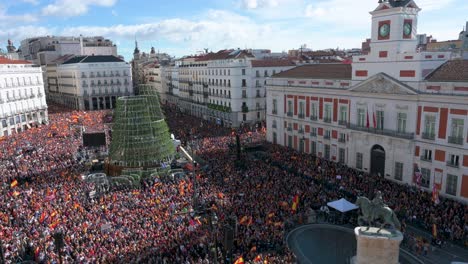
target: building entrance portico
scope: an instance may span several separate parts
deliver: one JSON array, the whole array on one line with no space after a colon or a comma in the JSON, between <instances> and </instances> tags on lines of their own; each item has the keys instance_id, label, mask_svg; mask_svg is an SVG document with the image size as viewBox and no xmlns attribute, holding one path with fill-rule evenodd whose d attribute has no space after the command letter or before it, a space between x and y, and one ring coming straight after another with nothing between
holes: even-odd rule
<instances>
[{"instance_id":1,"label":"building entrance portico","mask_svg":"<svg viewBox=\"0 0 468 264\"><path fill-rule=\"evenodd\" d=\"M370 169L371 175L378 175L383 177L385 174L385 151L383 147L379 145L374 145L371 150L371 160Z\"/></svg>"}]
</instances>

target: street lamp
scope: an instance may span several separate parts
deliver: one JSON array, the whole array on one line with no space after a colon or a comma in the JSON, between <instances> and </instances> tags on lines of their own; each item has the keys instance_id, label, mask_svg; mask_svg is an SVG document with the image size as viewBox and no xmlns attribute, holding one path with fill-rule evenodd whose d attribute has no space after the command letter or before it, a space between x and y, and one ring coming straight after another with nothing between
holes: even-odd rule
<instances>
[{"instance_id":1,"label":"street lamp","mask_svg":"<svg viewBox=\"0 0 468 264\"><path fill-rule=\"evenodd\" d=\"M54 242L55 246L59 256L59 263L62 264L62 249L64 245L63 237L63 233L60 231L57 232L53 234Z\"/></svg>"},{"instance_id":2,"label":"street lamp","mask_svg":"<svg viewBox=\"0 0 468 264\"><path fill-rule=\"evenodd\" d=\"M212 230L214 237L214 263L217 264L218 260L218 257L217 252L218 254L217 245L217 230L218 218L215 212L213 211L210 216L211 220Z\"/></svg>"}]
</instances>

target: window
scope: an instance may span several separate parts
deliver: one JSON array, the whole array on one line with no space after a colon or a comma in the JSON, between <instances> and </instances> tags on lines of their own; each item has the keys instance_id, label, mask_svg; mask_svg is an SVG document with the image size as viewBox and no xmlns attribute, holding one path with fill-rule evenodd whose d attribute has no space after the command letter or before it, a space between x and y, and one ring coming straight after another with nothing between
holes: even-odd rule
<instances>
[{"instance_id":1,"label":"window","mask_svg":"<svg viewBox=\"0 0 468 264\"><path fill-rule=\"evenodd\" d=\"M312 103L311 106L311 117L315 119L317 119L317 107L316 103Z\"/></svg>"},{"instance_id":2,"label":"window","mask_svg":"<svg viewBox=\"0 0 468 264\"><path fill-rule=\"evenodd\" d=\"M288 137L288 147L291 148L292 148L292 137L290 134Z\"/></svg>"},{"instance_id":3,"label":"window","mask_svg":"<svg viewBox=\"0 0 468 264\"><path fill-rule=\"evenodd\" d=\"M312 155L316 155L316 150L317 148L316 143L315 141L311 141L311 153Z\"/></svg>"},{"instance_id":4,"label":"window","mask_svg":"<svg viewBox=\"0 0 468 264\"><path fill-rule=\"evenodd\" d=\"M360 127L365 127L365 113L364 109L358 109L357 112L357 125Z\"/></svg>"},{"instance_id":5,"label":"window","mask_svg":"<svg viewBox=\"0 0 468 264\"><path fill-rule=\"evenodd\" d=\"M329 131L331 130L325 130L324 138L326 139L330 139L331 132Z\"/></svg>"},{"instance_id":6,"label":"window","mask_svg":"<svg viewBox=\"0 0 468 264\"><path fill-rule=\"evenodd\" d=\"M331 108L332 106L328 104L326 104L325 107L324 121L327 122L331 122L331 117L332 113L330 112L332 112Z\"/></svg>"},{"instance_id":7,"label":"window","mask_svg":"<svg viewBox=\"0 0 468 264\"><path fill-rule=\"evenodd\" d=\"M345 123L347 122L347 107L345 106L341 106L340 109L340 122Z\"/></svg>"},{"instance_id":8,"label":"window","mask_svg":"<svg viewBox=\"0 0 468 264\"><path fill-rule=\"evenodd\" d=\"M457 186L458 176L449 174L447 174L446 192L448 194L453 195L455 196L457 192Z\"/></svg>"},{"instance_id":9,"label":"window","mask_svg":"<svg viewBox=\"0 0 468 264\"><path fill-rule=\"evenodd\" d=\"M397 128L398 132L403 133L407 132L406 131L406 127L407 115L406 113L398 113L398 121Z\"/></svg>"},{"instance_id":10,"label":"window","mask_svg":"<svg viewBox=\"0 0 468 264\"><path fill-rule=\"evenodd\" d=\"M345 143L346 141L346 134L344 133L340 133L339 136L339 142Z\"/></svg>"},{"instance_id":11,"label":"window","mask_svg":"<svg viewBox=\"0 0 468 264\"><path fill-rule=\"evenodd\" d=\"M356 153L356 168L358 169L362 169L363 165L363 154L361 153Z\"/></svg>"},{"instance_id":12,"label":"window","mask_svg":"<svg viewBox=\"0 0 468 264\"><path fill-rule=\"evenodd\" d=\"M302 102L299 102L299 118L304 118L305 114L304 116L304 102L300 101Z\"/></svg>"},{"instance_id":13,"label":"window","mask_svg":"<svg viewBox=\"0 0 468 264\"><path fill-rule=\"evenodd\" d=\"M426 149L424 149L423 154L421 157L422 160L428 161L432 161L432 150Z\"/></svg>"},{"instance_id":14,"label":"window","mask_svg":"<svg viewBox=\"0 0 468 264\"><path fill-rule=\"evenodd\" d=\"M4 118L2 121L2 127L4 128L8 126L7 122Z\"/></svg>"},{"instance_id":15,"label":"window","mask_svg":"<svg viewBox=\"0 0 468 264\"><path fill-rule=\"evenodd\" d=\"M312 127L311 130L311 135L313 136L317 136L317 128L316 127Z\"/></svg>"},{"instance_id":16,"label":"window","mask_svg":"<svg viewBox=\"0 0 468 264\"><path fill-rule=\"evenodd\" d=\"M377 123L376 128L382 130L384 129L384 111L380 110L379 110L377 111L376 112L376 121Z\"/></svg>"},{"instance_id":17,"label":"window","mask_svg":"<svg viewBox=\"0 0 468 264\"><path fill-rule=\"evenodd\" d=\"M268 71L266 69L264 72L264 77L268 77Z\"/></svg>"},{"instance_id":18,"label":"window","mask_svg":"<svg viewBox=\"0 0 468 264\"><path fill-rule=\"evenodd\" d=\"M395 173L395 178L396 180L400 180L401 182L403 175L403 163L399 162L395 162L395 170L394 175Z\"/></svg>"},{"instance_id":19,"label":"window","mask_svg":"<svg viewBox=\"0 0 468 264\"><path fill-rule=\"evenodd\" d=\"M287 102L288 106L287 108L288 112L288 116L292 116L293 110L293 108L292 101L289 101Z\"/></svg>"},{"instance_id":20,"label":"window","mask_svg":"<svg viewBox=\"0 0 468 264\"><path fill-rule=\"evenodd\" d=\"M345 162L345 149L343 148L339 148L338 162L343 163Z\"/></svg>"},{"instance_id":21,"label":"window","mask_svg":"<svg viewBox=\"0 0 468 264\"><path fill-rule=\"evenodd\" d=\"M246 87L247 86L246 81L246 79L242 79L242 87Z\"/></svg>"},{"instance_id":22,"label":"window","mask_svg":"<svg viewBox=\"0 0 468 264\"><path fill-rule=\"evenodd\" d=\"M273 143L273 144L277 144L277 136L276 132L274 132L272 133L273 141L272 139Z\"/></svg>"},{"instance_id":23,"label":"window","mask_svg":"<svg viewBox=\"0 0 468 264\"><path fill-rule=\"evenodd\" d=\"M325 144L324 147L324 158L330 160L330 145Z\"/></svg>"},{"instance_id":24,"label":"window","mask_svg":"<svg viewBox=\"0 0 468 264\"><path fill-rule=\"evenodd\" d=\"M257 119L260 119L260 112L257 112Z\"/></svg>"},{"instance_id":25,"label":"window","mask_svg":"<svg viewBox=\"0 0 468 264\"><path fill-rule=\"evenodd\" d=\"M447 161L447 165L454 167L458 167L459 165L459 157L458 155L450 154L449 156L449 160Z\"/></svg>"},{"instance_id":26,"label":"window","mask_svg":"<svg viewBox=\"0 0 468 264\"><path fill-rule=\"evenodd\" d=\"M242 98L247 98L246 90L242 90Z\"/></svg>"},{"instance_id":27,"label":"window","mask_svg":"<svg viewBox=\"0 0 468 264\"><path fill-rule=\"evenodd\" d=\"M434 139L435 137L435 116L431 116L427 115L428 116L425 116L424 130L423 134L423 138L430 139Z\"/></svg>"},{"instance_id":28,"label":"window","mask_svg":"<svg viewBox=\"0 0 468 264\"><path fill-rule=\"evenodd\" d=\"M243 114L243 121L246 121L247 120L246 115L247 114Z\"/></svg>"},{"instance_id":29,"label":"window","mask_svg":"<svg viewBox=\"0 0 468 264\"><path fill-rule=\"evenodd\" d=\"M464 120L462 119L452 119L452 125L451 130L452 128L451 134L451 138L452 138L450 143L456 143L463 144L463 136L464 124Z\"/></svg>"},{"instance_id":30,"label":"window","mask_svg":"<svg viewBox=\"0 0 468 264\"><path fill-rule=\"evenodd\" d=\"M272 108L273 108L272 110L272 114L277 114L277 99L273 99Z\"/></svg>"},{"instance_id":31,"label":"window","mask_svg":"<svg viewBox=\"0 0 468 264\"><path fill-rule=\"evenodd\" d=\"M421 180L421 186L426 187L424 188L429 188L430 182L430 178L431 170L426 168L421 168L422 179Z\"/></svg>"},{"instance_id":32,"label":"window","mask_svg":"<svg viewBox=\"0 0 468 264\"><path fill-rule=\"evenodd\" d=\"M260 75L259 70L256 70L256 77L260 77ZM257 82L258 82L258 81L257 80Z\"/></svg>"},{"instance_id":33,"label":"window","mask_svg":"<svg viewBox=\"0 0 468 264\"><path fill-rule=\"evenodd\" d=\"M246 75L246 70L244 69L242 69L242 75Z\"/></svg>"},{"instance_id":34,"label":"window","mask_svg":"<svg viewBox=\"0 0 468 264\"><path fill-rule=\"evenodd\" d=\"M272 127L275 128L277 127L277 123L276 120L273 120L272 123Z\"/></svg>"}]
</instances>

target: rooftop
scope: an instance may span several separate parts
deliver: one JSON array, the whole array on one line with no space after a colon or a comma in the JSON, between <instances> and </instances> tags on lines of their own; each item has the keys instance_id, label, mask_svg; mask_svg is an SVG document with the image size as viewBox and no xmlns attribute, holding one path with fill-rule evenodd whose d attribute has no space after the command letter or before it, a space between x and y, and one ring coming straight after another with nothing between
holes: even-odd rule
<instances>
[{"instance_id":1,"label":"rooftop","mask_svg":"<svg viewBox=\"0 0 468 264\"><path fill-rule=\"evenodd\" d=\"M221 50L215 53L211 52L204 55L196 58L196 61L203 61L218 60L222 60L236 58L250 57L254 57L251 53L245 50L237 50L230 49L226 50Z\"/></svg>"},{"instance_id":2,"label":"rooftop","mask_svg":"<svg viewBox=\"0 0 468 264\"><path fill-rule=\"evenodd\" d=\"M350 64L338 64L331 63L327 64L315 64L299 66L294 68L277 74L272 77L274 78L289 78L312 79L351 79L352 75L352 68Z\"/></svg>"},{"instance_id":3,"label":"rooftop","mask_svg":"<svg viewBox=\"0 0 468 264\"><path fill-rule=\"evenodd\" d=\"M291 60L279 59L267 59L263 60L253 60L251 61L252 65L252 67L278 67L295 66L295 65Z\"/></svg>"},{"instance_id":4,"label":"rooftop","mask_svg":"<svg viewBox=\"0 0 468 264\"><path fill-rule=\"evenodd\" d=\"M31 62L24 60L13 60L3 57L0 56L0 64L32 64Z\"/></svg>"},{"instance_id":5,"label":"rooftop","mask_svg":"<svg viewBox=\"0 0 468 264\"><path fill-rule=\"evenodd\" d=\"M468 60L450 60L443 64L432 73L426 77L426 80L431 81L468 81Z\"/></svg>"},{"instance_id":6,"label":"rooftop","mask_svg":"<svg viewBox=\"0 0 468 264\"><path fill-rule=\"evenodd\" d=\"M77 56L66 61L62 64L84 63L92 63L111 62L123 62L125 61L117 57L110 55L96 55L94 56Z\"/></svg>"}]
</instances>

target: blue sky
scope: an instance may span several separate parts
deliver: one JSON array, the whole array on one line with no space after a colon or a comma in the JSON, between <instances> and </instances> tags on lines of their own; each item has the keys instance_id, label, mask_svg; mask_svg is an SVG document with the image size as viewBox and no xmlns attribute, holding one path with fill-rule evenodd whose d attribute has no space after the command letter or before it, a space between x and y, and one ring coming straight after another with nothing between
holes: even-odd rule
<instances>
[{"instance_id":1,"label":"blue sky","mask_svg":"<svg viewBox=\"0 0 468 264\"><path fill-rule=\"evenodd\" d=\"M140 50L149 52L151 46L162 52L177 56L194 54L206 47L214 51L225 48L266 48L275 51L286 51L304 44L313 49L360 47L361 42L370 35L370 17L369 12L377 6L377 0L174 0L168 1L148 0L0 0L0 45L4 47L9 36L18 47L21 39L43 35L101 35L114 41L118 46L118 52L129 60L133 51L135 37L138 39ZM468 0L414 0L423 9L419 14L418 33L426 33L440 40L456 39L468 19Z\"/></svg>"}]
</instances>

